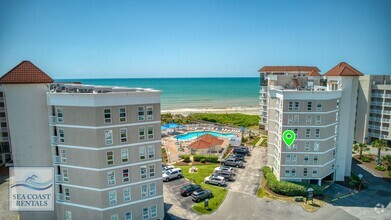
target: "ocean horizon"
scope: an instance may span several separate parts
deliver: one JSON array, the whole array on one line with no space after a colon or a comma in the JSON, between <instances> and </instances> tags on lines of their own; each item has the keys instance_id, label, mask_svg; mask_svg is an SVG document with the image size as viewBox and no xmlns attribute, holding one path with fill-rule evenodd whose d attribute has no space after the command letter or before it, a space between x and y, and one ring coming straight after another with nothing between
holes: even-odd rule
<instances>
[{"instance_id":1,"label":"ocean horizon","mask_svg":"<svg viewBox=\"0 0 391 220\"><path fill-rule=\"evenodd\" d=\"M216 77L208 78L118 78L62 79L56 79L55 82L80 82L84 84L111 86L118 86L136 88L150 88L162 91L161 98L161 107L163 111L181 109L206 109L243 108L247 108L258 107L259 99L259 77L226 77L222 78Z\"/></svg>"}]
</instances>

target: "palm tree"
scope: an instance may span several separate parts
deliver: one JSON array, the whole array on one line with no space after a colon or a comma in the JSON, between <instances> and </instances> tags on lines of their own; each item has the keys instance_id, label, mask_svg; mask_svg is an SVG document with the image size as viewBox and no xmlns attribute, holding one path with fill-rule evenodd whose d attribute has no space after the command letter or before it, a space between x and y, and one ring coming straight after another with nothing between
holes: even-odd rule
<instances>
[{"instance_id":1,"label":"palm tree","mask_svg":"<svg viewBox=\"0 0 391 220\"><path fill-rule=\"evenodd\" d=\"M353 145L355 151L359 151L359 158L362 159L362 155L363 151L368 151L369 149L369 147L364 143L356 143L355 145L354 143L354 147Z\"/></svg>"},{"instance_id":2,"label":"palm tree","mask_svg":"<svg viewBox=\"0 0 391 220\"><path fill-rule=\"evenodd\" d=\"M386 141L382 139L379 139L372 142L372 147L377 148L378 150L377 166L378 165L380 165L381 161L381 150L385 150L387 146L388 146L387 141Z\"/></svg>"}]
</instances>

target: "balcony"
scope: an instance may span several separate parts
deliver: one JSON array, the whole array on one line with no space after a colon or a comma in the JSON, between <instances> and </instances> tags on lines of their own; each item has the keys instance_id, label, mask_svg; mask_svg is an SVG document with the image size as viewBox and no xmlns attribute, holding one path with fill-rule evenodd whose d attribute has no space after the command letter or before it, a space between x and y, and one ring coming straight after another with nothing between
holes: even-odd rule
<instances>
[{"instance_id":1,"label":"balcony","mask_svg":"<svg viewBox=\"0 0 391 220\"><path fill-rule=\"evenodd\" d=\"M0 102L4 102L4 97L0 97Z\"/></svg>"},{"instance_id":2,"label":"balcony","mask_svg":"<svg viewBox=\"0 0 391 220\"><path fill-rule=\"evenodd\" d=\"M5 107L0 107L0 112L5 112Z\"/></svg>"},{"instance_id":3,"label":"balcony","mask_svg":"<svg viewBox=\"0 0 391 220\"><path fill-rule=\"evenodd\" d=\"M56 123L56 116L49 115L49 124L51 125L55 125Z\"/></svg>"},{"instance_id":4,"label":"balcony","mask_svg":"<svg viewBox=\"0 0 391 220\"><path fill-rule=\"evenodd\" d=\"M64 201L64 197L62 193L57 193L56 196L57 201L62 202Z\"/></svg>"},{"instance_id":5,"label":"balcony","mask_svg":"<svg viewBox=\"0 0 391 220\"><path fill-rule=\"evenodd\" d=\"M388 135L382 135L377 133L373 133L373 131L371 134L371 132L367 134L371 137L372 137L384 139L387 139L388 137Z\"/></svg>"},{"instance_id":6,"label":"balcony","mask_svg":"<svg viewBox=\"0 0 391 220\"><path fill-rule=\"evenodd\" d=\"M61 183L62 181L62 176L60 174L56 174L55 177L55 182L57 183Z\"/></svg>"},{"instance_id":7,"label":"balcony","mask_svg":"<svg viewBox=\"0 0 391 220\"><path fill-rule=\"evenodd\" d=\"M53 164L59 164L60 162L60 157L56 155L53 155Z\"/></svg>"},{"instance_id":8,"label":"balcony","mask_svg":"<svg viewBox=\"0 0 391 220\"><path fill-rule=\"evenodd\" d=\"M0 122L6 122L7 121L5 117L1 117L0 120Z\"/></svg>"},{"instance_id":9,"label":"balcony","mask_svg":"<svg viewBox=\"0 0 391 220\"><path fill-rule=\"evenodd\" d=\"M0 141L3 142L9 142L9 137L0 137Z\"/></svg>"},{"instance_id":10,"label":"balcony","mask_svg":"<svg viewBox=\"0 0 391 220\"><path fill-rule=\"evenodd\" d=\"M382 131L388 131L389 127L380 126L370 125L369 124L369 128Z\"/></svg>"},{"instance_id":11,"label":"balcony","mask_svg":"<svg viewBox=\"0 0 391 220\"><path fill-rule=\"evenodd\" d=\"M370 112L373 113L378 114L382 114L385 115L383 114L390 115L391 113L391 111L385 110L375 109L371 109Z\"/></svg>"},{"instance_id":12,"label":"balcony","mask_svg":"<svg viewBox=\"0 0 391 220\"><path fill-rule=\"evenodd\" d=\"M51 136L51 144L53 145L57 145L58 144L58 140L57 136Z\"/></svg>"}]
</instances>

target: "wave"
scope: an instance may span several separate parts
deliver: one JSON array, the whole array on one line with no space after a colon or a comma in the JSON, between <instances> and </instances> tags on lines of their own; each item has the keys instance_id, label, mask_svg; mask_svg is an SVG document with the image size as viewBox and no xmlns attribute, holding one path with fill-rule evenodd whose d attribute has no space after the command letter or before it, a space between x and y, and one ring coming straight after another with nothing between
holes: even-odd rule
<instances>
[{"instance_id":1,"label":"wave","mask_svg":"<svg viewBox=\"0 0 391 220\"><path fill-rule=\"evenodd\" d=\"M37 182L31 183L21 182L17 182L11 186L11 188L16 187L24 187L35 190L39 190L40 191L45 190L51 187L52 187L53 184L51 182L49 185L46 183L35 183Z\"/></svg>"}]
</instances>

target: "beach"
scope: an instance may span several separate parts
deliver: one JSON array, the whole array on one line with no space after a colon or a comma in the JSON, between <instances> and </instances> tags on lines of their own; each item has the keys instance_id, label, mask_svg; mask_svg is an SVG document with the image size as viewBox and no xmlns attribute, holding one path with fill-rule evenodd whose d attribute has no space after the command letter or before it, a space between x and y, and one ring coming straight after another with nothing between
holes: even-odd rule
<instances>
[{"instance_id":1,"label":"beach","mask_svg":"<svg viewBox=\"0 0 391 220\"><path fill-rule=\"evenodd\" d=\"M228 113L239 113L253 115L260 115L260 109L256 107L231 107L227 108L183 108L168 110L162 110L161 112L162 114L167 113L176 114L180 114L186 116L190 114L197 113L219 113L223 114Z\"/></svg>"}]
</instances>

